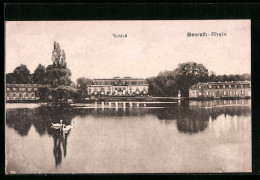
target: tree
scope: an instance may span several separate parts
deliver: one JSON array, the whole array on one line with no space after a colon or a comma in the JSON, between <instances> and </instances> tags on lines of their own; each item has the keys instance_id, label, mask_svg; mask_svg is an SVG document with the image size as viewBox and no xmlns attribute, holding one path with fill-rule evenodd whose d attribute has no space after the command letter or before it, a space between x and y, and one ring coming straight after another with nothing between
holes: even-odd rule
<instances>
[{"instance_id":1,"label":"tree","mask_svg":"<svg viewBox=\"0 0 260 180\"><path fill-rule=\"evenodd\" d=\"M83 77L81 77L76 80L77 82L77 87L82 90L86 90L88 84L90 83L91 79Z\"/></svg>"},{"instance_id":2,"label":"tree","mask_svg":"<svg viewBox=\"0 0 260 180\"><path fill-rule=\"evenodd\" d=\"M46 71L45 66L44 66L40 64L39 64L37 68L35 70L32 76L32 79L33 83L38 84L44 84L44 80Z\"/></svg>"},{"instance_id":3,"label":"tree","mask_svg":"<svg viewBox=\"0 0 260 180\"><path fill-rule=\"evenodd\" d=\"M21 64L21 65L15 68L13 72L13 74L14 82L18 84L26 84L30 83L30 72L27 67L26 65Z\"/></svg>"},{"instance_id":4,"label":"tree","mask_svg":"<svg viewBox=\"0 0 260 180\"><path fill-rule=\"evenodd\" d=\"M160 72L157 77L153 78L148 78L147 80L149 84L149 91L151 95L162 96L177 96L179 89L182 93L182 96L188 96L188 91L191 86L199 82L203 82L208 81L209 78L208 73L208 69L205 68L202 64L198 64L194 62L189 62L187 63L179 64L177 68L173 71L168 71Z\"/></svg>"},{"instance_id":5,"label":"tree","mask_svg":"<svg viewBox=\"0 0 260 180\"><path fill-rule=\"evenodd\" d=\"M66 86L62 85L52 89L51 94L57 104L58 101L60 104L67 103L67 99L73 97L74 95L75 92L76 94L76 89L72 87L68 86Z\"/></svg>"},{"instance_id":6,"label":"tree","mask_svg":"<svg viewBox=\"0 0 260 180\"><path fill-rule=\"evenodd\" d=\"M44 81L44 83L49 84L51 87L51 92L50 92L54 99L56 103L66 103L66 101L69 96L70 95L75 92L75 88L71 87L70 86L72 81L71 80L71 71L67 68L66 59L65 53L63 49L62 51L59 44L55 40L54 45L54 49L52 53L52 58L53 64L48 66L47 65Z\"/></svg>"},{"instance_id":7,"label":"tree","mask_svg":"<svg viewBox=\"0 0 260 180\"><path fill-rule=\"evenodd\" d=\"M15 78L13 73L10 73L6 74L6 83L8 84L12 84L16 83Z\"/></svg>"},{"instance_id":8,"label":"tree","mask_svg":"<svg viewBox=\"0 0 260 180\"><path fill-rule=\"evenodd\" d=\"M87 91L88 93L87 89L87 85L90 83L91 79L83 77L81 77L76 80L77 82L77 88L79 89L78 92L78 99L79 99L83 100L86 96L87 97L88 94Z\"/></svg>"},{"instance_id":9,"label":"tree","mask_svg":"<svg viewBox=\"0 0 260 180\"><path fill-rule=\"evenodd\" d=\"M71 83L72 82L70 76L71 78L71 71L67 68L65 52L63 52L65 51L60 49L60 45L55 40L54 45L54 49L52 53L52 58L53 64L48 66L46 69L45 77L44 81L45 83L50 85L54 88L55 88L61 85L69 86Z\"/></svg>"},{"instance_id":10,"label":"tree","mask_svg":"<svg viewBox=\"0 0 260 180\"><path fill-rule=\"evenodd\" d=\"M183 96L188 96L189 92L189 88L194 84L198 83L199 82L204 82L208 81L208 70L204 65L195 63L196 62L189 62L187 63L183 63L178 65L178 67L174 70L173 75L174 73L174 80L175 82L173 91L175 91L171 94L177 95L177 94L179 90L181 91Z\"/></svg>"},{"instance_id":11,"label":"tree","mask_svg":"<svg viewBox=\"0 0 260 180\"><path fill-rule=\"evenodd\" d=\"M40 98L40 100L44 101L47 100L48 97L51 91L52 90L48 87L46 86L44 87L39 87L37 92L37 96L41 97Z\"/></svg>"},{"instance_id":12,"label":"tree","mask_svg":"<svg viewBox=\"0 0 260 180\"><path fill-rule=\"evenodd\" d=\"M70 77L71 75L71 73L69 69L67 68L59 68L52 65L49 65L46 69L45 77L44 79L44 83L47 84L51 85L53 87L58 87L60 85L64 85L69 86L71 83L72 82Z\"/></svg>"}]
</instances>

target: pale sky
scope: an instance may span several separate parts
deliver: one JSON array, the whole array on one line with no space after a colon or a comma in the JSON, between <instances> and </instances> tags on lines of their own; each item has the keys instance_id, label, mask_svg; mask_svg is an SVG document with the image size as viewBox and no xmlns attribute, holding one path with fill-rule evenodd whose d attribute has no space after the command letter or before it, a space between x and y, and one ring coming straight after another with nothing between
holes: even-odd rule
<instances>
[{"instance_id":1,"label":"pale sky","mask_svg":"<svg viewBox=\"0 0 260 180\"><path fill-rule=\"evenodd\" d=\"M26 65L32 74L38 65L42 64L46 67L53 62L51 61L54 40L60 43L61 49L65 50L67 64L72 73L72 80L75 81L78 77L97 78L108 78L129 76L137 78L144 78L158 75L159 71L170 70L174 70L178 64L190 61L201 63L209 69L217 74L234 74L251 73L251 24L250 20L215 20L173 21L162 21L11 21L6 21L6 35L5 46L6 54L5 58L6 66L6 73L12 72L14 68L22 64ZM205 37L187 37L187 32L198 33L224 32L228 36L216 37L209 36ZM127 38L114 38L112 34L127 34Z\"/></svg>"}]
</instances>

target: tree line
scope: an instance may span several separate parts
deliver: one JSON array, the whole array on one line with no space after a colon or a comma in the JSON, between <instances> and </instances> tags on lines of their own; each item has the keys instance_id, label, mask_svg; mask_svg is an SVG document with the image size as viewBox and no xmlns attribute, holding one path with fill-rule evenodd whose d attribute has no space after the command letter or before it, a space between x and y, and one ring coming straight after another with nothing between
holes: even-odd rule
<instances>
[{"instance_id":1,"label":"tree line","mask_svg":"<svg viewBox=\"0 0 260 180\"><path fill-rule=\"evenodd\" d=\"M40 64L38 66L35 70L33 74L30 74L30 72L26 65L22 64L14 69L15 70L11 73L6 74L6 83L15 84L42 84L47 86L38 87L38 94L41 100L45 100L50 96L55 102L55 104L59 103L62 104L67 101L68 98L75 95L76 91L75 85L71 82L71 71L67 67L65 52L60 47L59 43L54 42L54 48L52 54L52 63L46 67Z\"/></svg>"},{"instance_id":2,"label":"tree line","mask_svg":"<svg viewBox=\"0 0 260 180\"><path fill-rule=\"evenodd\" d=\"M251 80L251 74L243 74L217 75L213 72L209 72L207 68L204 65L193 62L188 62L179 64L175 70L171 71L165 71L161 72L155 77L151 77L146 79L149 85L149 94L156 96L177 96L179 89L181 92L182 96L187 97L189 94L189 88L193 85L199 82L213 82L236 81L240 81Z\"/></svg>"},{"instance_id":3,"label":"tree line","mask_svg":"<svg viewBox=\"0 0 260 180\"><path fill-rule=\"evenodd\" d=\"M39 89L39 95L42 100L45 100L50 94L55 100L55 102L61 102L71 97L81 100L88 96L87 93L87 86L91 80L91 79L83 77L78 78L74 84L71 79L71 72L68 68L66 62L66 56L64 50L61 49L59 43L54 42L54 48L52 54L52 64L46 67L41 64L40 63L31 75L30 72L26 65L22 64L14 69L12 73L6 74L6 83L11 84L38 84L49 85ZM213 72L209 72L208 70L204 65L193 62L188 62L186 63L179 64L177 68L171 71L167 70L159 73L156 77L152 77L146 78L149 85L149 94L153 96L177 96L179 89L183 97L188 96L189 87L199 82L209 82L240 81L251 80L251 74L243 74L217 75Z\"/></svg>"}]
</instances>

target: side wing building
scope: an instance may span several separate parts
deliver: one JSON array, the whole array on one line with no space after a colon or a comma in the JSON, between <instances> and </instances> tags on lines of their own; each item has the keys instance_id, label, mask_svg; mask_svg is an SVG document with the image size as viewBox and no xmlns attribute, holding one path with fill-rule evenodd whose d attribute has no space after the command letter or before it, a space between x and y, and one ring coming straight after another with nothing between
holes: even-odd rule
<instances>
[{"instance_id":1,"label":"side wing building","mask_svg":"<svg viewBox=\"0 0 260 180\"><path fill-rule=\"evenodd\" d=\"M200 82L198 83L193 85L189 90L189 97L192 98L208 97L217 98L234 97L238 97L242 98L247 97L251 97L251 81L232 81L226 82L228 81L224 82Z\"/></svg>"},{"instance_id":2,"label":"side wing building","mask_svg":"<svg viewBox=\"0 0 260 180\"><path fill-rule=\"evenodd\" d=\"M6 84L6 100L35 100L39 99L38 92L38 88L43 86L39 84Z\"/></svg>"}]
</instances>

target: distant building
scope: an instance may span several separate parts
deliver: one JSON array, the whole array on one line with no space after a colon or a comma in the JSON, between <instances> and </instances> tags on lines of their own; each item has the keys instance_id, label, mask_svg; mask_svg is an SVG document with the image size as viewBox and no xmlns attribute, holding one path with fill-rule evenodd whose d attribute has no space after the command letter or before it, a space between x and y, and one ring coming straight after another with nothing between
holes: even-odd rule
<instances>
[{"instance_id":1,"label":"distant building","mask_svg":"<svg viewBox=\"0 0 260 180\"><path fill-rule=\"evenodd\" d=\"M39 84L6 84L6 100L35 100L39 99L38 94L38 88L43 86Z\"/></svg>"},{"instance_id":2,"label":"distant building","mask_svg":"<svg viewBox=\"0 0 260 180\"><path fill-rule=\"evenodd\" d=\"M122 78L116 77L117 78L109 79L96 79L92 80L90 84L87 87L88 96L89 95L94 95L92 96L101 95L113 96L128 95L132 96L139 95L147 95L148 93L148 88L149 86L145 79L126 77Z\"/></svg>"},{"instance_id":3,"label":"distant building","mask_svg":"<svg viewBox=\"0 0 260 180\"><path fill-rule=\"evenodd\" d=\"M228 81L224 82L200 82L192 86L191 87L189 90L189 96L190 98L209 97L217 98L230 97L251 97L251 81L231 81L227 82Z\"/></svg>"}]
</instances>

